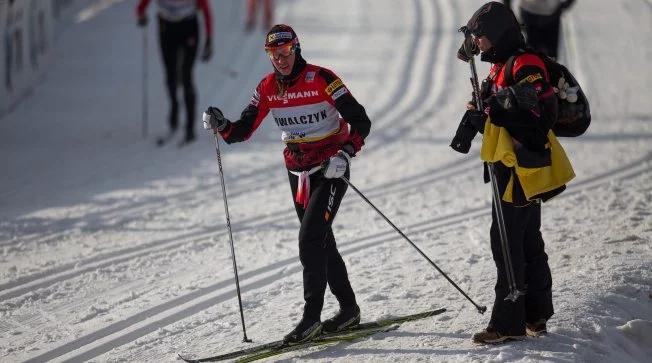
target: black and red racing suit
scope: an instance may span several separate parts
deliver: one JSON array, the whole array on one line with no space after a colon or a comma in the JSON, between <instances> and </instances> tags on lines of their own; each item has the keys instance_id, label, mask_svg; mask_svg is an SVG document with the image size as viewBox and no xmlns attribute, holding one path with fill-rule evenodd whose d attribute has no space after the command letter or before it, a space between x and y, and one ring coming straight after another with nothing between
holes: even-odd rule
<instances>
[{"instance_id":1,"label":"black and red racing suit","mask_svg":"<svg viewBox=\"0 0 652 363\"><path fill-rule=\"evenodd\" d=\"M350 284L346 267L337 248L331 225L348 186L342 179L325 179L318 167L348 143L356 153L360 150L370 130L370 121L363 106L359 104L344 84L332 71L315 65L300 63L303 67L291 83L281 86L278 79L278 74L270 73L258 85L249 104L242 113L239 121L228 124L221 134L227 144L247 140L259 126L270 111L276 124L281 131L281 139L286 145L284 156L292 192L295 197L295 208L301 224L299 235L299 254L303 268L304 296L304 318L319 320L324 300L325 290L327 283L341 306L345 308L357 305L355 295ZM344 176L349 177L349 169Z\"/></svg>"}]
</instances>

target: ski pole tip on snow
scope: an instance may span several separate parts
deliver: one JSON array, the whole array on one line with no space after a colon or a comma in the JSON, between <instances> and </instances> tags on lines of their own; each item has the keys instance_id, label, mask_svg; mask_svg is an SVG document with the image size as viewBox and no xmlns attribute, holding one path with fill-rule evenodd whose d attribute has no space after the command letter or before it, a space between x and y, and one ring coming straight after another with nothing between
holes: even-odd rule
<instances>
[{"instance_id":1,"label":"ski pole tip on snow","mask_svg":"<svg viewBox=\"0 0 652 363\"><path fill-rule=\"evenodd\" d=\"M486 312L487 308L486 306L477 306L477 309L480 314L484 314Z\"/></svg>"}]
</instances>

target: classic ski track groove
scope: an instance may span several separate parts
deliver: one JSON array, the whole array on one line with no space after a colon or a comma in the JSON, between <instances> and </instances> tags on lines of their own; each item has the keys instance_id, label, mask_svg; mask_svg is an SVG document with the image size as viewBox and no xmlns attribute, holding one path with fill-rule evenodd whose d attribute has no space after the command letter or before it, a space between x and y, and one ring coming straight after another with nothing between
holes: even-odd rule
<instances>
[{"instance_id":1,"label":"classic ski track groove","mask_svg":"<svg viewBox=\"0 0 652 363\"><path fill-rule=\"evenodd\" d=\"M417 97L411 98L409 105L404 109L399 110L396 115L387 122L391 127L381 124L378 130L374 132L374 137L365 148L365 153L372 153L391 143L398 142L403 134L412 129L425 117L434 120L441 107L450 93L444 92L446 85L450 84L453 74L448 70L452 69L451 64L454 58L446 55L456 52L452 35L445 30L453 28L453 19L458 19L459 14L456 3L447 1L434 1L435 22L434 27L443 31L433 32L432 43L429 48L425 72L427 82L416 81L417 85L421 85ZM440 60L446 60L445 64Z\"/></svg>"},{"instance_id":2,"label":"classic ski track groove","mask_svg":"<svg viewBox=\"0 0 652 363\"><path fill-rule=\"evenodd\" d=\"M649 161L652 154L648 154L642 158L620 167L581 181L572 183L568 190L558 198L563 198L597 187L614 180L618 180L636 176L648 172L652 169ZM440 228L444 226L460 222L466 220L471 216L482 215L487 215L490 213L484 209L488 207L484 205L477 208L469 209L462 211L457 217L457 214L439 217L434 222L423 222L408 226L410 230L410 234L418 233L424 231ZM388 235L393 235L386 238L381 240L368 243L364 245L348 248L349 246L359 244L360 240L342 244L342 246L347 248L342 254L353 253L378 244L379 242L396 239L393 230L362 238L362 241ZM268 285L264 281L266 280L273 281L276 275L272 275L271 278L267 278L257 282L246 285L244 289L251 289L258 288ZM220 301L209 299L206 301L193 306L204 306L208 307ZM129 342L133 340L119 339L122 337L116 337L111 341L123 342L119 344L110 346L115 347ZM231 280L227 279L228 280L211 286L216 290L221 288L222 284L227 285L231 283ZM270 267L269 270L275 269L281 267L289 262L281 262L281 264L275 264L274 267ZM252 278L261 273L265 273L268 271L257 271L256 274L242 274ZM232 291L227 291L219 294L231 299ZM155 325L159 327L155 322L164 322L169 320L169 317L148 324L148 326ZM168 324L194 314L194 311L190 314L179 316L177 320L169 321ZM193 296L188 301L200 298L203 294L193 294L187 294ZM145 316L144 319L146 319L173 307L168 307L154 314ZM59 280L50 282L50 284L63 281L74 276L68 276ZM60 347L44 353L39 356L41 356L57 351ZM132 332L121 336L124 338L131 336L136 332ZM178 246L189 243L191 241L177 242ZM254 176L260 172L259 168L255 173L251 171L250 176ZM160 244L155 246L147 246L146 249L161 247ZM104 328L94 333L88 335L92 336L104 330ZM205 231L206 235L214 235L213 232ZM445 219L452 219L448 223L442 223ZM39 274L48 275L51 271L40 273ZM102 354L103 353L96 350L97 354L92 357ZM120 251L118 255L125 255L124 251ZM143 254L153 253L151 251L144 251ZM138 316L154 308L135 315ZM255 178L250 181L253 183L257 181ZM108 264L116 263L113 259ZM267 267L258 270L268 270ZM31 280L34 281L40 279L40 277ZM185 309L189 312L195 309ZM127 254L133 252L131 248ZM167 303L160 305L161 306L167 306ZM131 325L126 325L123 330ZM411 229L414 227L420 227L417 229ZM203 236L195 238L207 238ZM133 258L137 256L131 256L127 258ZM0 301L4 298L0 295ZM173 314L173 316L177 316L179 313ZM402 189L412 188L410 186ZM137 330L143 329L148 330L144 327ZM68 342L64 347L70 345ZM434 223L434 226L427 226ZM97 258L93 258L93 263ZM171 246L163 245L168 248ZM137 250L142 248L138 246ZM180 238L176 237L172 240ZM139 335L140 337L146 333ZM442 97L441 94L437 97ZM170 243L175 241L165 242ZM0 289L5 289L1 286Z\"/></svg>"},{"instance_id":3,"label":"classic ski track groove","mask_svg":"<svg viewBox=\"0 0 652 363\"><path fill-rule=\"evenodd\" d=\"M113 260L115 253L109 253L109 260L100 266L90 267L81 269L77 268L98 261L106 260L105 256L96 256L87 261L77 262L72 262L58 268L46 271L42 271L28 276L24 276L16 280L4 284L0 284L0 291L5 291L0 297L0 301L10 298L18 296L35 288L41 288L63 280L77 276L94 269L119 262L123 262L125 258L121 259L117 261ZM177 246L181 246L189 242L173 243L176 240L187 238L184 235L166 239L166 242L155 241L138 247L130 248L117 253L118 256L131 255L125 259L137 258L152 252L133 253L140 250L145 251L151 248L155 250L161 249L171 243ZM15 289L19 286L28 284L39 279L44 276L52 276L53 273L59 273L72 269L76 270L75 272L65 275L65 277L55 279L49 282L42 283L35 286L28 286L22 289ZM424 16L419 2L415 0L415 12L417 16L416 29L415 33L421 34L424 33L422 26ZM238 179L239 191L229 193L229 197L233 198L251 189L250 187L242 184L242 179ZM414 37L410 50L412 62L414 62L414 54L418 45L419 37ZM437 52L429 52L431 55L429 60L426 64L428 68L423 71L427 72L435 61ZM211 231L206 231L206 236L196 236L197 232L192 233L194 240L203 239L210 235ZM406 86L403 80L400 90L396 92L404 96L408 93L405 90ZM422 98L427 94L427 90L433 88L427 84L421 88ZM404 69L404 74L408 74L413 65L408 64ZM255 173L249 174L255 176L263 174L259 168ZM168 198L159 198L162 204ZM418 102L409 105L413 108ZM425 49L434 49L432 46ZM13 288L15 291L6 291ZM436 12L438 18L440 12ZM124 214L124 208L119 208L121 209ZM254 183L260 180L253 180ZM107 210L101 213L106 214ZM432 36L434 41L436 36ZM383 111L380 115L385 115ZM458 164L453 163L453 167ZM251 220L261 220L253 218ZM234 227L239 227L236 223ZM188 191L184 193L189 193L192 191Z\"/></svg>"},{"instance_id":4,"label":"classic ski track groove","mask_svg":"<svg viewBox=\"0 0 652 363\"><path fill-rule=\"evenodd\" d=\"M177 236L151 242L134 247L96 256L80 261L72 262L58 267L22 277L6 283L0 284L0 302L17 297L29 292L68 280L103 267L125 262L136 258L153 254L169 252L173 248L181 248L186 245L213 237L223 236L226 232L219 232L211 228L210 230L196 231ZM421 174L425 179L419 181L419 176L410 178L411 183L402 183L398 181L362 191L369 197L373 198L412 189L421 185L426 185L438 180L450 178L448 171L457 166L454 162L452 165L432 169ZM282 220L294 211L290 209L284 209L273 213L276 217L261 218L257 216L232 225L235 231L242 231ZM627 171L619 168L591 178L572 183L568 190L572 190L591 180L604 180L609 181L611 176ZM645 157L626 165L627 169L633 169L646 161ZM472 165L451 173L468 172L477 169L476 165ZM354 203L358 203L357 198L347 198L344 203L345 206ZM475 156L467 158L465 162L470 162ZM398 186L395 190L390 190L394 184Z\"/></svg>"},{"instance_id":5,"label":"classic ski track groove","mask_svg":"<svg viewBox=\"0 0 652 363\"><path fill-rule=\"evenodd\" d=\"M396 100L404 99L410 86L416 82L409 76L414 62L414 54L418 48L419 41L419 37L415 36L410 45L408 52L411 56L411 62L406 64L402 71L401 84L394 94L399 95L389 99L377 114L378 118L372 117L376 126L383 124L377 122L388 116L386 113L388 109L396 105ZM234 185L233 180L237 180L239 189L232 191L229 188L229 197L235 197L245 193L251 189L251 185L259 184L261 180L260 175L265 175L269 171L277 169L276 165L263 168L260 168L231 177L225 176L227 185ZM150 209L158 203L162 205L170 199L163 197L158 198L148 198L146 203L137 202L130 206L132 214L139 211L134 209L134 205L141 207L145 209ZM44 237L42 233L32 239L28 238L21 239L20 242L41 244L50 242L56 240L59 236L59 232L55 232L50 236ZM415 11L416 19L413 34L422 34L421 26L423 14L419 9L420 1L424 0L413 0L415 7ZM95 215L106 215L110 213L119 211L121 214L125 214L124 207L120 206L115 208L94 213L91 213L85 217L91 218ZM220 99L219 95L222 93L215 90L214 86L208 94L214 95L208 99ZM240 53L243 48L258 49L257 47L247 47L239 46L234 48L236 49L236 55ZM194 192L194 189L175 196L175 197L182 200L183 194L190 194ZM207 177L206 187L213 187L214 181ZM257 58L252 56L248 56L243 59L250 60L248 64L252 64ZM16 240L7 242L0 242L0 246L7 244L19 243ZM241 91L249 93L250 89ZM246 38L251 42L251 36ZM198 78L198 84L203 82ZM157 199L153 204L152 199ZM211 84L217 84L220 82L214 82ZM223 87L221 91L229 87ZM250 75L252 78L257 76ZM380 128L378 132L382 132Z\"/></svg>"},{"instance_id":6,"label":"classic ski track groove","mask_svg":"<svg viewBox=\"0 0 652 363\"><path fill-rule=\"evenodd\" d=\"M172 248L181 248L186 245L213 237L224 236L226 232L210 228L150 242L133 247L120 250L65 264L51 269L28 275L23 276L15 280L0 284L0 302L23 294L41 288L75 277L96 269L123 262L154 253L167 253ZM470 159L466 159L464 162L433 169L412 177L410 183L393 182L371 189L367 196L373 197L381 195L386 196L440 180L449 178L454 175L477 169L476 165L466 166ZM288 208L276 211L269 216L254 216L243 221L232 224L233 229L239 232L275 222L283 221L289 214L293 214L294 210ZM344 202L345 206L358 202L348 197ZM460 164L464 168L459 168Z\"/></svg>"},{"instance_id":7,"label":"classic ski track groove","mask_svg":"<svg viewBox=\"0 0 652 363\"><path fill-rule=\"evenodd\" d=\"M100 267L77 269L81 266L108 260L107 264L112 264L116 262L113 258L130 254L130 258L137 258L149 252L132 255L133 253L150 249L156 250L165 246L169 248L168 244L172 243L176 240L180 240L193 237L193 241L207 238L216 235L213 229L203 232L184 233L180 236L167 238L162 241L153 241L144 245L102 255L96 256L81 262L77 261L52 269L35 273L0 285L0 301L15 297L33 289L43 287ZM230 199L246 193L251 190L251 185L259 184L261 180L260 175L264 175L266 170L276 169L276 165L266 168L254 170L242 176L234 177L238 182L235 190L229 188L228 195ZM79 270L63 279L56 279L50 283L27 287L18 292L12 292L6 291L30 283L39 279L61 273L68 270ZM414 0L416 20L414 34L422 33L421 28L423 13L420 9L418 0ZM85 218L92 218L96 214L105 215L115 211L120 211L124 214L124 207L120 206L113 210L103 211L86 215ZM420 38L415 36L410 46L409 54L415 54ZM151 199L146 202L138 203L139 207L152 209ZM183 196L193 193L195 189L173 196L177 199L184 200ZM395 93L405 96L406 81L402 81L401 89ZM57 239L61 233L56 231L56 235L36 244L45 243ZM156 198L160 204L169 202L170 196ZM413 64L407 63L402 74L409 74ZM265 220L257 217L253 217L248 220L268 222ZM212 187L215 182L207 178L210 182L206 182L206 187ZM234 229L239 227L248 221L233 224ZM178 247L190 241L185 241L180 243L174 243ZM284 209L290 213L295 213L291 209ZM230 178L225 181L228 187ZM29 241L21 240L20 242L30 243ZM454 167L458 164L454 163L450 166ZM283 218L274 218L278 221ZM411 58L414 63L414 57Z\"/></svg>"},{"instance_id":8,"label":"classic ski track groove","mask_svg":"<svg viewBox=\"0 0 652 363\"><path fill-rule=\"evenodd\" d=\"M231 288L215 295L218 290L233 284L230 278L213 285L196 290L188 294L141 312L124 320L112 324L95 332L83 336L31 359L26 362L36 362L56 358L95 343L101 340L108 340L89 350L74 356L65 358L76 361L87 360L98 356L118 346L129 343L162 327L186 318L214 305L232 298L234 292ZM557 198L565 198L599 186L616 179L630 178L652 170L652 165L649 161L652 153L635 162L577 183ZM241 274L241 289L245 292L266 286L291 273L299 273L301 269L294 257L260 269ZM405 227L412 235L467 221L469 218L489 215L488 204L462 212L413 224ZM398 239L393 229L339 245L343 255L359 252L382 243ZM252 277L275 270L285 270L281 275L278 271L257 281L247 282ZM190 305L163 317L151 319L158 315L181 305ZM190 303L201 298L205 299L194 304ZM130 330L126 333L119 334L122 330ZM609 178L618 174L618 178ZM115 333L119 335L111 338ZM367 240L373 240L363 244Z\"/></svg>"},{"instance_id":9,"label":"classic ski track groove","mask_svg":"<svg viewBox=\"0 0 652 363\"><path fill-rule=\"evenodd\" d=\"M455 44L448 38L452 37L445 34L441 37L432 36L432 43L427 47L418 47L419 37L414 37L408 54L411 62L404 67L401 85L394 93L401 96L390 98L393 102L388 102L375 113L379 117L373 117L376 130L373 135L375 140L382 139L385 144L397 141L396 135L411 129L425 114L434 119L433 111L428 110L432 105L427 107L419 106L425 99L435 99L434 105L443 104L442 96L448 95L443 90L442 84L450 82L452 72L445 72L446 67L442 67L435 62L439 55L455 49L441 49L448 43ZM430 75L427 82L422 82L414 77L410 71L412 69L417 48L422 49L436 49L428 52L428 59L422 72ZM260 183L260 179L256 177L275 167L254 170L244 177L237 178L240 189L228 194L233 198L248 191L251 187L242 184L248 181L252 184ZM423 34L429 30L423 30L423 14L419 0L414 0L416 17L414 34ZM418 93L409 104L402 107L396 107L396 98L401 105L408 94L407 90L422 83ZM59 233L55 232L53 236L45 238L41 235L34 238L37 242L22 238L21 242L43 244L57 239ZM114 211L119 211L124 216L124 207L120 206L113 209L90 214L89 219L95 214L106 215ZM435 26L444 29L451 24L445 23L444 27L439 25L442 11L433 11L436 17ZM152 203L151 198L145 203L136 203L136 205L144 209L151 209ZM372 152L379 144L373 144L366 146L365 151ZM402 125L393 129L382 126L386 123ZM452 8L456 17L458 14L456 6L445 5L444 9ZM446 73L444 82L434 82L440 78L440 73ZM386 122L381 122L393 114L387 111L392 111L397 114ZM169 198L157 198L160 204L164 204ZM448 61L445 66L449 67L452 61L451 57L445 57ZM132 205L130 213L139 213ZM411 115L421 113L419 117L408 117ZM444 20L450 20L452 16L444 16ZM183 200L182 195L176 195L176 198ZM433 68L437 68L437 72L429 72ZM246 179L250 176L255 176L251 181ZM434 6L439 8L439 3L435 1ZM236 47L238 52L245 47ZM256 57L245 57L245 59L256 59ZM190 194L195 190L190 190L184 193ZM207 183L208 187L213 183ZM215 93L212 90L209 94Z\"/></svg>"}]
</instances>

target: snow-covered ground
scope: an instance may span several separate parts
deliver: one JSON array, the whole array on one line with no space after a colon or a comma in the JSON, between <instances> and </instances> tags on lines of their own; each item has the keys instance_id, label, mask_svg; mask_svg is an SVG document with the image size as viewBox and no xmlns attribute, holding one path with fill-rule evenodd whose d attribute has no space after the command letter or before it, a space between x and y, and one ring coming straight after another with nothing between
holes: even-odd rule
<instances>
[{"instance_id":1,"label":"snow-covered ground","mask_svg":"<svg viewBox=\"0 0 652 363\"><path fill-rule=\"evenodd\" d=\"M188 148L155 147L152 135L165 133L167 108L154 26L148 30L150 138L141 139L141 64L143 33L134 25L133 2L115 1L93 18L70 26L59 38L52 65L30 95L0 122L0 353L0 361L177 361L176 352L199 356L244 347L212 135L199 130L201 138ZM434 361L555 361L649 361L652 353L652 77L649 66L652 55L652 5L649 0L580 0L565 18L564 60L579 77L592 104L593 124L584 137L561 140L578 174L564 194L543 206L543 228L553 274L555 311L546 337L501 346L481 347L471 344L470 335L484 327L489 316L482 316L350 189L334 224L335 233L366 321L444 306L448 312L431 319L401 325L401 329L358 342L279 356L279 360L357 362ZM454 59L461 37L456 31L482 2L466 0L388 0L308 1L277 1L277 21L292 24L299 34L306 59L337 71L371 116L373 126L366 147L354 161L351 181L480 304L491 306L495 272L488 241L490 190L483 182L478 139L469 155L457 154L448 147L470 92L467 65ZM302 307L302 286L297 243L298 226L282 161L280 135L272 122L265 123L251 142L221 147L248 334L257 344L280 337L295 325ZM243 34L244 1L213 1L216 43L214 61L195 67L200 109L215 104L236 119L258 81L272 68L261 49L264 31ZM328 292L324 318L337 310L335 299Z\"/></svg>"}]
</instances>

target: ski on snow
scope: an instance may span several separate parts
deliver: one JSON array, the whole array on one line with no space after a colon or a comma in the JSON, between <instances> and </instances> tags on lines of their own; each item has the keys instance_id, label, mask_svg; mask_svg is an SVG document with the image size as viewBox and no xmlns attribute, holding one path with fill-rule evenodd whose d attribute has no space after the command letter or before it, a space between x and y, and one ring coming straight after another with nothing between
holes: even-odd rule
<instances>
[{"instance_id":1,"label":"ski on snow","mask_svg":"<svg viewBox=\"0 0 652 363\"><path fill-rule=\"evenodd\" d=\"M447 310L441 307L440 309L430 310L415 314L393 317L370 322L362 323L343 331L332 333L324 333L309 341L296 344L286 344L281 340L276 341L224 354L208 357L196 359L187 358L179 354L180 358L187 362L194 363L220 361L246 356L239 361L246 362L271 356L295 350L316 346L326 345L344 341L351 341L370 336L376 333L397 329L400 324L408 321L412 321L426 318L440 314Z\"/></svg>"},{"instance_id":2,"label":"ski on snow","mask_svg":"<svg viewBox=\"0 0 652 363\"><path fill-rule=\"evenodd\" d=\"M369 337L377 333L383 332L387 332L398 329L401 324L394 324L386 326L370 328L363 330L359 330L351 331L338 335L324 337L322 336L316 338L302 343L287 345L253 354L250 354L240 358L235 362L242 363L250 362L290 352L313 347L333 345L344 342L350 342Z\"/></svg>"}]
</instances>

